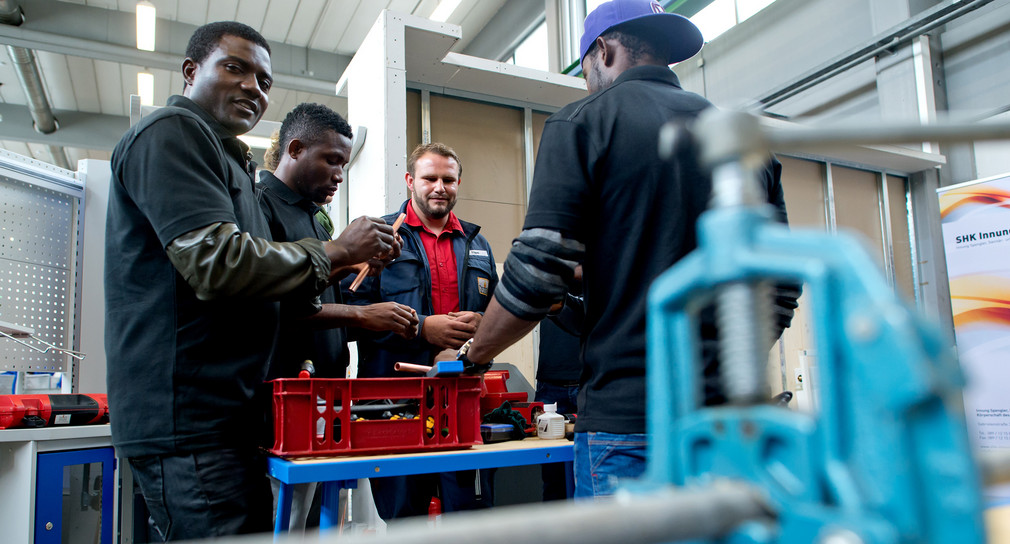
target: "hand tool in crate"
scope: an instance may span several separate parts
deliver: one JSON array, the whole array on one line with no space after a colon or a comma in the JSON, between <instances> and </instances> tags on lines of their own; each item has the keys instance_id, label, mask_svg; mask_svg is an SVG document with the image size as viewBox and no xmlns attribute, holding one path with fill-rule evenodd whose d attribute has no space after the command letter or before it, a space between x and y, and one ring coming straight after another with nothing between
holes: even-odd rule
<instances>
[{"instance_id":1,"label":"hand tool in crate","mask_svg":"<svg viewBox=\"0 0 1010 544\"><path fill-rule=\"evenodd\" d=\"M538 416L543 413L543 402L528 402L528 394L523 392L509 392L506 383L510 373L506 370L485 372L481 385L480 413L483 418L496 409L500 408L506 401L510 403L510 408L521 413L528 423L526 430L526 435L532 435L536 433L535 421ZM421 365L400 362L395 364L394 369L400 371L423 373L429 377L459 376L463 371L463 365L461 361L456 360L436 361L433 366Z\"/></svg>"},{"instance_id":2,"label":"hand tool in crate","mask_svg":"<svg viewBox=\"0 0 1010 544\"><path fill-rule=\"evenodd\" d=\"M0 395L0 430L15 427L37 427L71 425L99 424L108 422L108 409L107 396L103 394L26 394L24 395Z\"/></svg>"}]
</instances>

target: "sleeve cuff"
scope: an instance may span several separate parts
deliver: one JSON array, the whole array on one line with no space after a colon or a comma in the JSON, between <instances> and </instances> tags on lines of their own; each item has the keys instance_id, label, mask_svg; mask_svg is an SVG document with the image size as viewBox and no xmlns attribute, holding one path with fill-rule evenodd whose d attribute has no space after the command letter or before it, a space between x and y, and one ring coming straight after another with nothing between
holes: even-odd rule
<instances>
[{"instance_id":1,"label":"sleeve cuff","mask_svg":"<svg viewBox=\"0 0 1010 544\"><path fill-rule=\"evenodd\" d=\"M311 263L313 276L315 277L315 292L320 293L328 287L331 269L329 259L326 254L322 241L307 238L293 242L306 250L309 256Z\"/></svg>"}]
</instances>

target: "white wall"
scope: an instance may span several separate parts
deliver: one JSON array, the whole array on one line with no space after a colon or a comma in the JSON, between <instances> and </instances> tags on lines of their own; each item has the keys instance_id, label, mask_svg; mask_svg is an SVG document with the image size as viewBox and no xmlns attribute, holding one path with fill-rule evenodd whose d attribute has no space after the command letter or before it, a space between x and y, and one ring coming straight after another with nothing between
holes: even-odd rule
<instances>
[{"instance_id":1,"label":"white wall","mask_svg":"<svg viewBox=\"0 0 1010 544\"><path fill-rule=\"evenodd\" d=\"M84 174L85 191L84 234L83 251L84 255L81 300L81 335L80 348L87 356L79 365L78 393L106 393L106 355L104 341L105 325L104 271L106 215L111 174L110 164L106 161L88 159L80 162L78 170Z\"/></svg>"},{"instance_id":2,"label":"white wall","mask_svg":"<svg viewBox=\"0 0 1010 544\"><path fill-rule=\"evenodd\" d=\"M936 29L916 51L911 44L882 49L850 69L777 104L767 106L766 111L799 122L825 123L858 122L872 129L874 123L886 121L916 122L944 117L948 109L953 119L970 122L1005 117L1010 101L1010 2L999 1L990 3ZM939 6L952 6L948 0L777 0L767 8L708 43L696 57L674 67L686 89L703 94L721 107L753 105L756 100L840 59L845 54L876 45L875 38L906 26L909 20ZM942 248L938 242L938 212L935 188L1010 171L1010 142L981 142L940 146L939 151L946 158L945 166L905 172L911 179L917 265L921 287L920 310L952 326ZM892 218L893 224L900 224L901 218Z\"/></svg>"},{"instance_id":3,"label":"white wall","mask_svg":"<svg viewBox=\"0 0 1010 544\"><path fill-rule=\"evenodd\" d=\"M708 43L699 55L674 67L686 89L703 94L723 108L744 106L853 50L873 44L874 37L901 26L928 7L946 2L906 0L780 0ZM932 64L938 84L938 109L951 111L956 119L979 120L1010 110L1010 19L1010 2L992 2L938 29L937 51ZM767 110L791 118L835 122L842 121L919 120L919 113L912 47L906 45L885 51L871 59ZM973 164L978 157L988 170L992 144L978 144L984 149L977 157L970 144L944 148L949 162L941 175L943 184L956 183L984 177Z\"/></svg>"}]
</instances>

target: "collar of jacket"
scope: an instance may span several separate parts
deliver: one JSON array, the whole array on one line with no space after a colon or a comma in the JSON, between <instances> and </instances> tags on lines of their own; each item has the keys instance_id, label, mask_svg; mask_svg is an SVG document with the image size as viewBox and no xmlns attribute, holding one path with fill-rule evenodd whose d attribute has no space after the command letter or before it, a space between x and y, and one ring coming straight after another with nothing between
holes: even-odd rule
<instances>
[{"instance_id":1,"label":"collar of jacket","mask_svg":"<svg viewBox=\"0 0 1010 544\"><path fill-rule=\"evenodd\" d=\"M229 133L218 121L189 98L179 95L174 95L168 98L166 106L179 107L188 110L200 117L212 130L222 142L224 148L238 160L248 168L251 161L250 147L235 136Z\"/></svg>"},{"instance_id":2,"label":"collar of jacket","mask_svg":"<svg viewBox=\"0 0 1010 544\"><path fill-rule=\"evenodd\" d=\"M464 235L468 239L470 239L479 231L481 227L473 223L468 222L460 219L457 214L457 218L462 226ZM400 213L406 213L406 206L409 205L410 200L409 198L403 202L403 203L396 214L391 214L384 217L390 225ZM404 223L401 227L401 229L410 228Z\"/></svg>"},{"instance_id":3,"label":"collar of jacket","mask_svg":"<svg viewBox=\"0 0 1010 544\"><path fill-rule=\"evenodd\" d=\"M617 85L623 82L633 80L653 80L671 84L681 89L678 76L669 67L656 65L640 65L628 69L621 73L615 80L612 86Z\"/></svg>"},{"instance_id":4,"label":"collar of jacket","mask_svg":"<svg viewBox=\"0 0 1010 544\"><path fill-rule=\"evenodd\" d=\"M314 215L320 208L313 202L297 193L289 187L281 180L272 173L264 170L260 175L260 181L264 186L283 200L287 204L301 208Z\"/></svg>"}]
</instances>

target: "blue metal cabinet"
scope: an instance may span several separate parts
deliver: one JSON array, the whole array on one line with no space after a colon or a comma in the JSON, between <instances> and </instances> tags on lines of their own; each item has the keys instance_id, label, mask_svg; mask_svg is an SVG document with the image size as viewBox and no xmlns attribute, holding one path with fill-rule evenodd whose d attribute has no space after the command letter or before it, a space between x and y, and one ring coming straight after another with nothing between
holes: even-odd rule
<instances>
[{"instance_id":1,"label":"blue metal cabinet","mask_svg":"<svg viewBox=\"0 0 1010 544\"><path fill-rule=\"evenodd\" d=\"M37 465L34 540L36 544L72 544L76 542L96 542L113 544L113 520L115 489L115 457L113 447L104 447L38 454Z\"/></svg>"}]
</instances>

